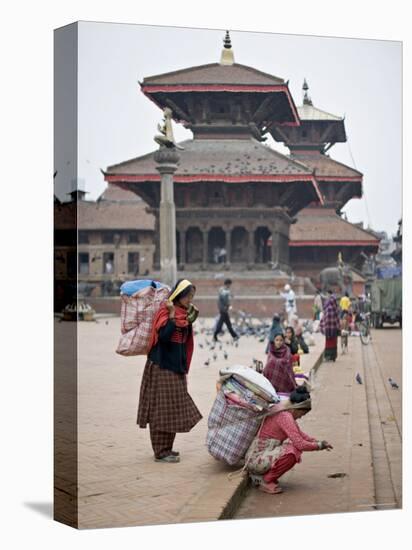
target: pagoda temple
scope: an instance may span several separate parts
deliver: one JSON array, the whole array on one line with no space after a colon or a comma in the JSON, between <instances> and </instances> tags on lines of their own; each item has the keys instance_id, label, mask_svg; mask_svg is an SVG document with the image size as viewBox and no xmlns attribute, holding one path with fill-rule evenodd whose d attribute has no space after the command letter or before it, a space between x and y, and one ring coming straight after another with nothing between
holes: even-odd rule
<instances>
[{"instance_id":1,"label":"pagoda temple","mask_svg":"<svg viewBox=\"0 0 412 550\"><path fill-rule=\"evenodd\" d=\"M282 127L275 122L269 126L271 134L275 140L283 142L289 149L291 158L302 163L312 170L322 195L324 204L314 203L298 213L296 224L292 226L290 233L290 264L295 274L309 276L315 280L321 269L336 264L338 254L341 253L345 262L361 270L365 255L377 253L379 241L374 234L365 230L358 225L347 222L341 215L341 209L350 199L362 197L362 173L330 158L326 152L336 143L347 141L343 118L337 116L316 108L308 94L309 88L305 78L303 85L303 104L297 107L301 125L293 127Z\"/></svg>"},{"instance_id":2,"label":"pagoda temple","mask_svg":"<svg viewBox=\"0 0 412 550\"><path fill-rule=\"evenodd\" d=\"M289 244L289 231L298 212L310 204L323 204L323 196L315 176L315 170L295 155L289 157L281 154L264 143L266 131L275 126L278 132L285 130L292 131L301 126L301 119L285 80L235 62L230 37L227 31L220 62L198 66L145 78L140 84L141 91L160 108L168 108L172 110L174 120L193 132L193 139L181 142L180 161L174 176L174 198L176 207L177 251L178 268L187 272L225 269L235 271L277 269L290 272ZM160 177L152 153L108 167L104 180L135 192L147 203L155 217L156 249L153 268L159 269L159 229Z\"/></svg>"}]
</instances>

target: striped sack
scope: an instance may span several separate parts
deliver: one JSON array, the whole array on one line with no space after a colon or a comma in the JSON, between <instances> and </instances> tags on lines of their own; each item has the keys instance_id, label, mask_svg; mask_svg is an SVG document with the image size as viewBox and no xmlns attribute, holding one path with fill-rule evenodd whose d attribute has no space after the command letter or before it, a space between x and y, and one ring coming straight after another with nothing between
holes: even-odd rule
<instances>
[{"instance_id":1,"label":"striped sack","mask_svg":"<svg viewBox=\"0 0 412 550\"><path fill-rule=\"evenodd\" d=\"M208 428L206 440L208 451L213 457L226 463L231 466L236 464L243 459L255 436L259 428L262 418L258 416L256 412L251 411L243 407L228 404L222 391L219 391L213 405L208 418Z\"/></svg>"},{"instance_id":2,"label":"striped sack","mask_svg":"<svg viewBox=\"0 0 412 550\"><path fill-rule=\"evenodd\" d=\"M146 355L150 350L148 349L152 330L154 317L163 301L167 299L170 289L167 287L154 288L153 286L148 286L130 296L123 294L121 296L121 337L115 353L125 356Z\"/></svg>"}]
</instances>

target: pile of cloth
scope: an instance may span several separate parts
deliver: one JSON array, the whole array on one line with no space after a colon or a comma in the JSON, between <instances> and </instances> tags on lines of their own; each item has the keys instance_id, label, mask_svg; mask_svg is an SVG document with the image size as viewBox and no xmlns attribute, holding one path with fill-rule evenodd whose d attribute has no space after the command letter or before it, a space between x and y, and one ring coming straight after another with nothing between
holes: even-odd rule
<instances>
[{"instance_id":1,"label":"pile of cloth","mask_svg":"<svg viewBox=\"0 0 412 550\"><path fill-rule=\"evenodd\" d=\"M265 377L250 367L235 365L221 370L218 385L218 392L208 418L208 430L206 440L208 451L213 457L230 465L238 464L243 458L258 430L264 415L270 411L272 407L280 406L283 400Z\"/></svg>"}]
</instances>

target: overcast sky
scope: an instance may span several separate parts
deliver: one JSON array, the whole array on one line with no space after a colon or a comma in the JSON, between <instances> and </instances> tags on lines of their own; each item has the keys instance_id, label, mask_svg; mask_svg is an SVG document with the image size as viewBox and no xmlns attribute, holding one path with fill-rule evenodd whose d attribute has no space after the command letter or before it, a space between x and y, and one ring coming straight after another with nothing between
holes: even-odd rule
<instances>
[{"instance_id":1,"label":"overcast sky","mask_svg":"<svg viewBox=\"0 0 412 550\"><path fill-rule=\"evenodd\" d=\"M394 234L401 215L401 42L314 37L231 31L232 44L236 62L247 65L287 80L296 105L302 104L302 84L305 76L310 87L309 93L315 106L338 116L345 116L348 143L335 145L329 152L332 158L355 168L364 173L364 198L351 200L344 208L349 220ZM224 31L87 22L79 24L78 139L78 176L90 199L96 199L107 186L99 169L144 154L158 148L152 138L162 117L162 111L143 95L138 84L145 77L203 64L219 62ZM68 158L56 158L56 193L63 201L72 184L67 171ZM175 123L175 136L178 141L190 138L192 133ZM283 153L289 151L271 139L270 144Z\"/></svg>"}]
</instances>

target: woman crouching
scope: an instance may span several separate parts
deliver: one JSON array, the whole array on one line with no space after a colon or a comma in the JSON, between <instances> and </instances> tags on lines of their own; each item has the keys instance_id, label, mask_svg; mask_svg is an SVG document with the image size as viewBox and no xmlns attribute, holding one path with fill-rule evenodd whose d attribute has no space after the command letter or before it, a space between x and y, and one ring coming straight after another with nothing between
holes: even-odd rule
<instances>
[{"instance_id":1,"label":"woman crouching","mask_svg":"<svg viewBox=\"0 0 412 550\"><path fill-rule=\"evenodd\" d=\"M299 427L296 421L311 410L311 402L310 395L304 387L299 387L290 394L289 400L275 413L265 418L258 433L246 455L245 466L253 482L261 491L272 494L279 494L282 490L278 483L279 478L301 461L301 455L303 451L329 450L333 448L327 441L319 441L305 434Z\"/></svg>"},{"instance_id":2,"label":"woman crouching","mask_svg":"<svg viewBox=\"0 0 412 550\"><path fill-rule=\"evenodd\" d=\"M189 394L187 390L187 375L190 365L194 346L192 324L199 313L192 303L196 288L187 280L181 280L176 283L166 303L162 304L155 317L147 361L142 379L137 420L137 424L144 429L149 424L151 441L155 461L160 462L175 463L180 461L179 452L172 450L176 432L188 432L198 423L202 416Z\"/></svg>"}]
</instances>

